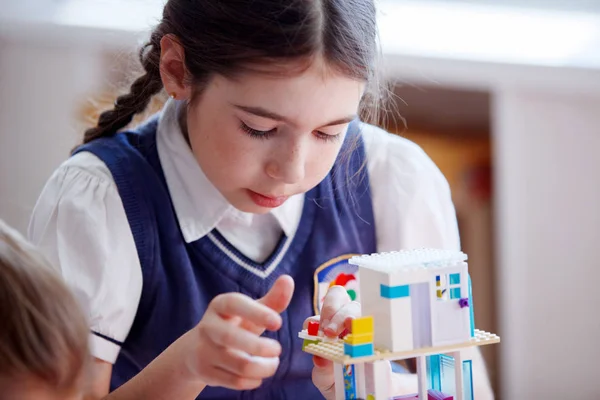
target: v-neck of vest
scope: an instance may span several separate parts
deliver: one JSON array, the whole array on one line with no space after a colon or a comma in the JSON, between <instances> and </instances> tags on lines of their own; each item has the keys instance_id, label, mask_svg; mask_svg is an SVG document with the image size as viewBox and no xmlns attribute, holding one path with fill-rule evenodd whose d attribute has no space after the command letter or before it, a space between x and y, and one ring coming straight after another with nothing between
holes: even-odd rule
<instances>
[{"instance_id":1,"label":"v-neck of vest","mask_svg":"<svg viewBox=\"0 0 600 400\"><path fill-rule=\"evenodd\" d=\"M289 273L292 265L308 241L316 215L316 205L311 199L318 198L321 192L321 183L307 193L298 227L294 236L289 238L283 234L271 255L262 263L255 262L243 254L231 244L215 229L205 236L190 244L204 255L209 261L210 266L231 279L240 283L249 280L256 280L260 282L260 287L264 287L265 282L269 284L273 282L282 274Z\"/></svg>"}]
</instances>

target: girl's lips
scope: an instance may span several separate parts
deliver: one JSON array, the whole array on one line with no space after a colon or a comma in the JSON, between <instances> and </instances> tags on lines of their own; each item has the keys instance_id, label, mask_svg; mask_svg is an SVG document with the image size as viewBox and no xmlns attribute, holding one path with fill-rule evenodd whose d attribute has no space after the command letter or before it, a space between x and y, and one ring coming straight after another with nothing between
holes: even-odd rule
<instances>
[{"instance_id":1,"label":"girl's lips","mask_svg":"<svg viewBox=\"0 0 600 400\"><path fill-rule=\"evenodd\" d=\"M253 191L249 189L247 189L250 198L252 199L254 203L261 207L270 208L275 208L281 206L290 196L276 196L278 197L271 196L267 196Z\"/></svg>"}]
</instances>

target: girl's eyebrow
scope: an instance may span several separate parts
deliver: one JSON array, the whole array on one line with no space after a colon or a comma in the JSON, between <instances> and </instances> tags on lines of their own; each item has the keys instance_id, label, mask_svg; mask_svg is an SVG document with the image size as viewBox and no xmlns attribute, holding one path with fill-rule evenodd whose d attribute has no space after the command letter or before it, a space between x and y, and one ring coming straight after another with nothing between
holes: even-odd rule
<instances>
[{"instance_id":1,"label":"girl's eyebrow","mask_svg":"<svg viewBox=\"0 0 600 400\"><path fill-rule=\"evenodd\" d=\"M261 117L266 118L280 122L284 122L289 124L294 125L293 121L291 121L287 118L276 113L265 109L261 107L255 107L245 106L233 104L234 107L248 113ZM332 126L344 124L348 123L352 121L357 118L357 114L353 114L346 117L340 118L332 121L321 126L322 127Z\"/></svg>"}]
</instances>

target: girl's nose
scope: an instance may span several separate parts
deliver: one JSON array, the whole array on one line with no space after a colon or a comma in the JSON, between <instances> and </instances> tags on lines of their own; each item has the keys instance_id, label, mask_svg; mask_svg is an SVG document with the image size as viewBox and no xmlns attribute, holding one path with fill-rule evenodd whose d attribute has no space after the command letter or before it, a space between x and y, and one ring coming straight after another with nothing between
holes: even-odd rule
<instances>
[{"instance_id":1,"label":"girl's nose","mask_svg":"<svg viewBox=\"0 0 600 400\"><path fill-rule=\"evenodd\" d=\"M305 176L305 168L306 156L304 147L300 141L297 141L287 146L277 148L273 158L269 162L266 167L266 172L269 177L287 184L294 184L303 180Z\"/></svg>"}]
</instances>

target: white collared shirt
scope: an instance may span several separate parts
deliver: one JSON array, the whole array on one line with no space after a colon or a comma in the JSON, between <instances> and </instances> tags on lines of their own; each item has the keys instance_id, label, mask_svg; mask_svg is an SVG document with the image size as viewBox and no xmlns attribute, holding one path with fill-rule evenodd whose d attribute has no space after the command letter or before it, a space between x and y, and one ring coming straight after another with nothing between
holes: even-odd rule
<instances>
[{"instance_id":1,"label":"white collared shirt","mask_svg":"<svg viewBox=\"0 0 600 400\"><path fill-rule=\"evenodd\" d=\"M40 248L73 289L88 315L91 330L120 342L124 341L132 325L140 299L143 282L140 263L134 241L116 185L107 166L92 153L82 152L68 159L52 175L40 196L33 213L29 229L29 239ZM364 125L362 131L365 145L374 212L378 252L408 248L427 247L459 249L459 240L456 217L447 182L437 167L417 145L370 125ZM177 102L168 101L161 115L157 132L157 149L183 237L187 243L200 239L216 228L229 242L250 259L261 262L271 254L282 234L293 238L301 216L304 195L295 195L281 206L264 215L240 212L228 203L202 172L183 136L177 121ZM90 335L92 355L111 363L115 362L120 349L118 345L97 335Z\"/></svg>"}]
</instances>

